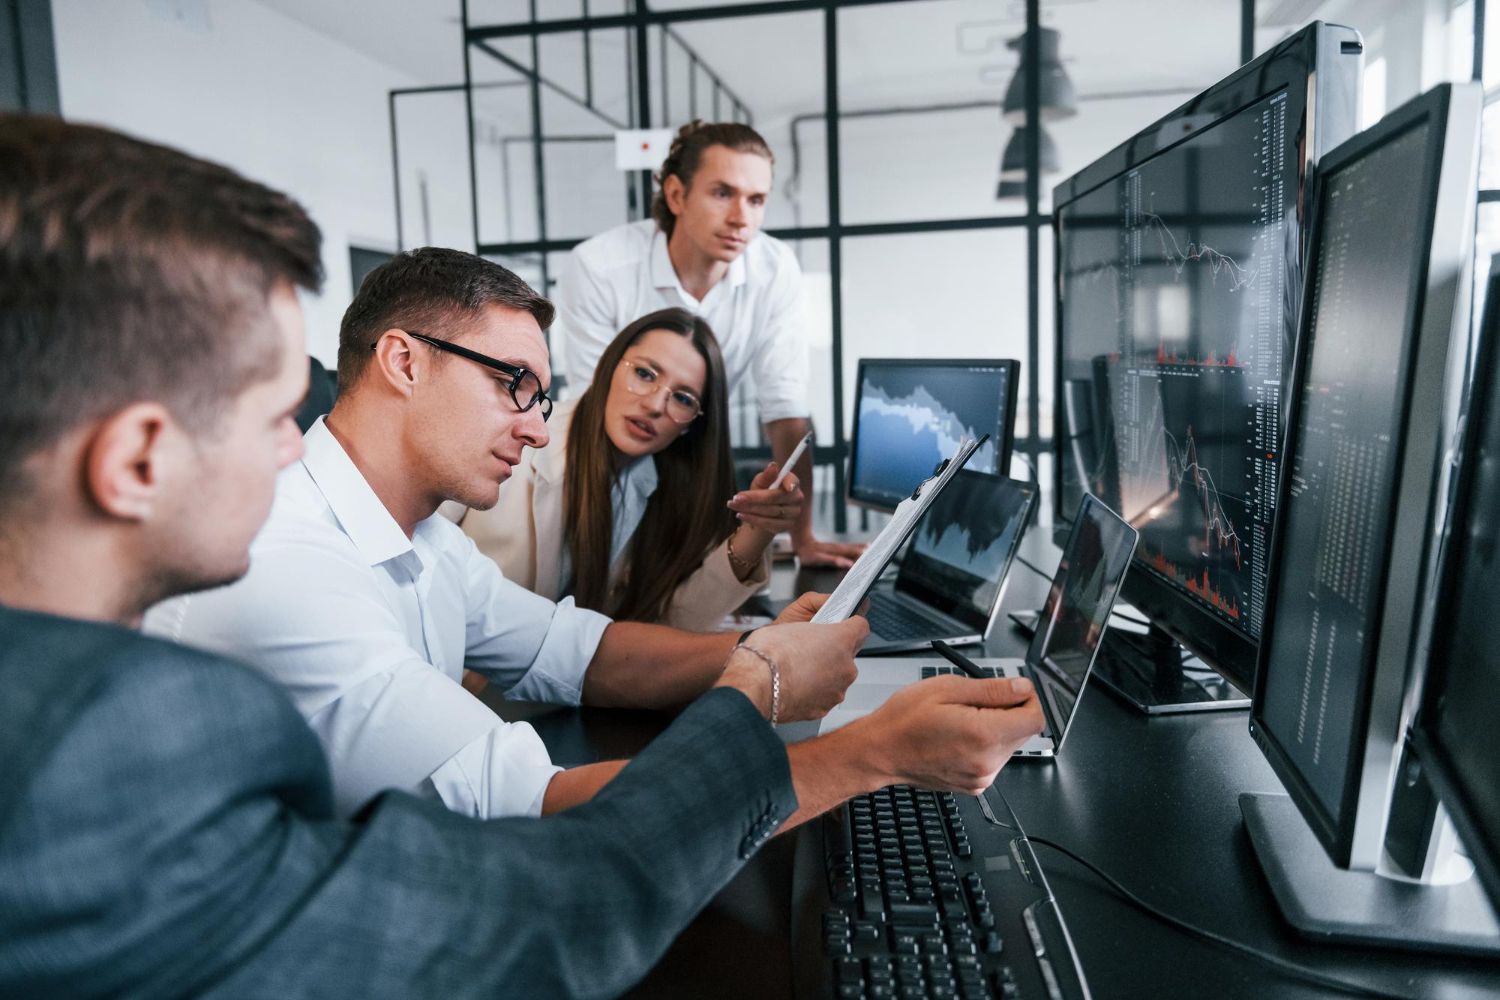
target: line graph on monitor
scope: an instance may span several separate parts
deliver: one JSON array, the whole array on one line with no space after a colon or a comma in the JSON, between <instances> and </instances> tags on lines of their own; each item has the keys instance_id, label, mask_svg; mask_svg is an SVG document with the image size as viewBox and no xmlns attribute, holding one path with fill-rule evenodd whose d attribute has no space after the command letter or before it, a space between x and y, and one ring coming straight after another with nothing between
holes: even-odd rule
<instances>
[{"instance_id":1,"label":"line graph on monitor","mask_svg":"<svg viewBox=\"0 0 1500 1000\"><path fill-rule=\"evenodd\" d=\"M1190 263L1202 261L1209 266L1212 281L1217 284L1221 277L1225 280L1231 293L1253 284L1260 271L1259 267L1245 267L1235 258L1205 243L1188 240L1185 246L1178 240L1161 216L1148 209L1141 214L1147 230L1155 234L1159 242L1163 260L1172 267L1176 276L1180 277Z\"/></svg>"},{"instance_id":2,"label":"line graph on monitor","mask_svg":"<svg viewBox=\"0 0 1500 1000\"><path fill-rule=\"evenodd\" d=\"M1241 608L1251 595L1249 556L1253 542L1247 533L1252 513L1241 490L1222 487L1223 472L1216 472L1202 452L1199 432L1190 424L1177 434L1167 428L1164 411L1163 380L1144 378L1143 394L1151 398L1148 418L1141 423L1142 434L1120 481L1127 511L1133 505L1140 511L1143 541L1137 559L1227 618L1240 622ZM1248 456L1230 425L1210 427L1216 463L1242 481L1243 471L1236 469Z\"/></svg>"}]
</instances>

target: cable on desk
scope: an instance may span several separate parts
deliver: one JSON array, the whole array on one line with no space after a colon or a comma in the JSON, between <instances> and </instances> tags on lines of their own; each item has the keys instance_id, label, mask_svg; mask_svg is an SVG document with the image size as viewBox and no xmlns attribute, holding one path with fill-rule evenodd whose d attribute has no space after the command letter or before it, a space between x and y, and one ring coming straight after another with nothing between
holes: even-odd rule
<instances>
[{"instance_id":1,"label":"cable on desk","mask_svg":"<svg viewBox=\"0 0 1500 1000\"><path fill-rule=\"evenodd\" d=\"M1068 857L1091 872L1132 905L1158 920L1180 930L1232 951L1251 957L1293 978L1341 992L1387 1000L1412 1000L1410 996L1385 991L1345 981L1313 970L1195 925L1165 912L1146 902L1098 867L1067 848L1045 838L1030 835L1026 838L1032 843L1046 846Z\"/></svg>"},{"instance_id":2,"label":"cable on desk","mask_svg":"<svg viewBox=\"0 0 1500 1000\"><path fill-rule=\"evenodd\" d=\"M1040 486L1039 478L1036 467L1032 462L1028 454L1023 451L1012 451L1012 458L1019 458L1026 466L1030 475L1029 481L1036 486Z\"/></svg>"},{"instance_id":3,"label":"cable on desk","mask_svg":"<svg viewBox=\"0 0 1500 1000\"><path fill-rule=\"evenodd\" d=\"M1023 556L1018 553L1016 559L1019 563L1032 571L1049 583L1053 580L1053 574L1045 573Z\"/></svg>"},{"instance_id":4,"label":"cable on desk","mask_svg":"<svg viewBox=\"0 0 1500 1000\"><path fill-rule=\"evenodd\" d=\"M1117 608L1113 608L1110 615L1119 617L1126 621L1142 626L1150 627L1151 623L1145 618L1123 612Z\"/></svg>"}]
</instances>

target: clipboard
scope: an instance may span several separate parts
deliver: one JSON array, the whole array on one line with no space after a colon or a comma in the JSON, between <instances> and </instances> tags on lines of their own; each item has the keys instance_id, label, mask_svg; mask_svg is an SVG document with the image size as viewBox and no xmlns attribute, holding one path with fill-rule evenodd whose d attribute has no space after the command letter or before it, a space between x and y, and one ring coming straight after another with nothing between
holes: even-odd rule
<instances>
[{"instance_id":1,"label":"clipboard","mask_svg":"<svg viewBox=\"0 0 1500 1000\"><path fill-rule=\"evenodd\" d=\"M944 461L935 474L918 485L910 496L898 505L887 525L848 571L838 586L811 620L814 624L843 622L856 611L895 554L911 535L930 505L975 452L989 438L987 434L977 440L967 439L961 440L954 455Z\"/></svg>"}]
</instances>

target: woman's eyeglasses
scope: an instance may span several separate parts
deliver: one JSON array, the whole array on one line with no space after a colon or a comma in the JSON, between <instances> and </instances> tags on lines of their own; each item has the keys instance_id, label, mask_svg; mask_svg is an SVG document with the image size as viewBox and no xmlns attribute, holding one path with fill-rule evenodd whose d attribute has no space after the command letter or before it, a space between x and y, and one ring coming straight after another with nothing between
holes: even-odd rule
<instances>
[{"instance_id":1,"label":"woman's eyeglasses","mask_svg":"<svg viewBox=\"0 0 1500 1000\"><path fill-rule=\"evenodd\" d=\"M661 375L647 363L625 359L620 363L626 370L625 387L634 394L641 396L652 396L664 388L660 381ZM668 394L665 409L667 417L679 425L689 423L701 413L701 401L692 393L683 389L671 389Z\"/></svg>"},{"instance_id":2,"label":"woman's eyeglasses","mask_svg":"<svg viewBox=\"0 0 1500 1000\"><path fill-rule=\"evenodd\" d=\"M406 330L410 336L437 349L448 352L498 371L511 379L509 391L519 411L524 412L539 404L544 422L549 418L553 407L552 401L543 390L539 377L528 368L509 364L449 342L430 337L412 330ZM371 348L378 347L378 343Z\"/></svg>"}]
</instances>

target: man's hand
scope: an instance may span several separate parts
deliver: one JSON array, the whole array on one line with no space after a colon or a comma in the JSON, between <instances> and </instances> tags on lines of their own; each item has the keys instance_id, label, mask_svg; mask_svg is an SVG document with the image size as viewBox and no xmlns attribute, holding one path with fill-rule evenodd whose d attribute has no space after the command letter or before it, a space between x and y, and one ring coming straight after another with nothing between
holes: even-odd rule
<instances>
[{"instance_id":1,"label":"man's hand","mask_svg":"<svg viewBox=\"0 0 1500 1000\"><path fill-rule=\"evenodd\" d=\"M869 635L868 623L858 616L833 626L804 623L778 624L759 628L745 644L751 649L737 647L731 654L717 686L732 686L746 693L768 719L771 713L770 667L750 648L776 663L780 684L778 723L819 719L843 700L845 692L858 674L852 660Z\"/></svg>"},{"instance_id":2,"label":"man's hand","mask_svg":"<svg viewBox=\"0 0 1500 1000\"><path fill-rule=\"evenodd\" d=\"M841 543L820 541L810 534L794 538L795 553L802 567L830 567L844 569L851 567L856 559L862 554L867 546L861 543Z\"/></svg>"},{"instance_id":3,"label":"man's hand","mask_svg":"<svg viewBox=\"0 0 1500 1000\"><path fill-rule=\"evenodd\" d=\"M809 591L799 597L776 617L773 624L784 624L810 621L832 595L823 593ZM854 615L865 615L869 607L869 599L865 598L855 611Z\"/></svg>"},{"instance_id":4,"label":"man's hand","mask_svg":"<svg viewBox=\"0 0 1500 1000\"><path fill-rule=\"evenodd\" d=\"M878 772L881 785L898 783L977 796L990 786L1013 752L1044 728L1044 716L1030 680L1001 678L977 679L947 675L919 682L896 693L877 710L845 728L852 731L858 727L860 740L867 745L868 759Z\"/></svg>"},{"instance_id":5,"label":"man's hand","mask_svg":"<svg viewBox=\"0 0 1500 1000\"><path fill-rule=\"evenodd\" d=\"M810 591L803 594L780 612L773 622L778 625L794 623L809 622L831 595Z\"/></svg>"}]
</instances>

